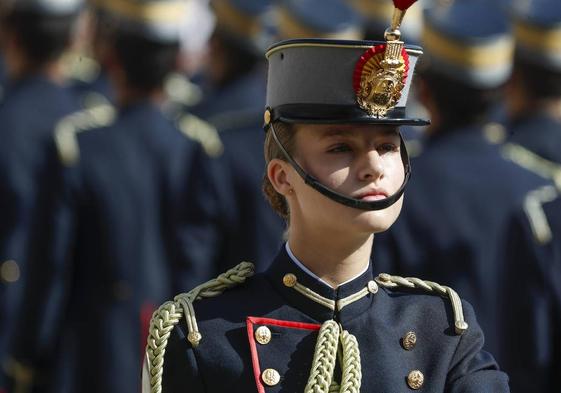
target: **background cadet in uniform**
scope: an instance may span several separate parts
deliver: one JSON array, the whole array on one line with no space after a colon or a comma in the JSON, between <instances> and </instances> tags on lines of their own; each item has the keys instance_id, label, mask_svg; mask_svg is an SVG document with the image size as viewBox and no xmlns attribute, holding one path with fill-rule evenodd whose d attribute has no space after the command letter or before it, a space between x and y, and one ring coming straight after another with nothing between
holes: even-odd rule
<instances>
[{"instance_id":1,"label":"background cadet in uniform","mask_svg":"<svg viewBox=\"0 0 561 393\"><path fill-rule=\"evenodd\" d=\"M183 266L180 262L181 251L176 235L184 207L189 201L187 185L192 172L191 161L199 146L176 129L160 110L164 99L162 84L166 75L176 67L184 2L171 0L147 1L125 0L125 3L103 2L105 20L102 25L110 38L103 62L115 89L118 113L108 106L84 110L65 117L56 127L56 151L52 151L44 175L41 203L38 207L30 247L30 273L7 364L13 390L29 387L43 391L136 393L139 388L140 367L148 323L154 306L178 290Z\"/></svg>"},{"instance_id":2,"label":"background cadet in uniform","mask_svg":"<svg viewBox=\"0 0 561 393\"><path fill-rule=\"evenodd\" d=\"M486 118L498 101L498 90L507 79L511 68L512 43L505 14L492 3L480 0L457 0L450 5L429 10L426 15L423 37L426 60L425 67L420 67L420 84L419 97L431 113L432 125L428 128L421 155L412 161L414 171L405 200L402 214L390 231L379 236L374 252L377 269L424 277L451 285L474 306L478 313L478 318L486 335L486 346L492 353L496 353L504 334L498 327L503 318L499 301L499 284L504 279L501 255L501 243L510 218L522 210L522 203L529 192L548 182L544 179L502 158L499 146L491 143L486 139Z\"/></svg>"},{"instance_id":3,"label":"background cadet in uniform","mask_svg":"<svg viewBox=\"0 0 561 393\"><path fill-rule=\"evenodd\" d=\"M502 360L501 365L509 374L512 393L535 392L550 393L559 392L557 380L561 369L561 285L559 281L561 274L561 197L553 186L546 186L530 194L525 204L525 211L512 218L505 239L505 265L499 291L501 310L501 318L498 322L502 336L496 357Z\"/></svg>"},{"instance_id":4,"label":"background cadet in uniform","mask_svg":"<svg viewBox=\"0 0 561 393\"><path fill-rule=\"evenodd\" d=\"M61 1L30 0L26 1L0 1L0 44L3 54L5 72L0 83L3 89L3 96L0 100L0 319L0 358L5 354L6 341L20 301L22 284L28 272L25 262L25 252L28 248L27 240L39 171L42 167L47 143L51 138L52 129L56 121L76 108L71 97L62 87L63 80L59 68L59 58L69 45L72 31L80 6L80 1Z\"/></svg>"},{"instance_id":5,"label":"background cadet in uniform","mask_svg":"<svg viewBox=\"0 0 561 393\"><path fill-rule=\"evenodd\" d=\"M401 124L427 124L422 120L407 117L404 108L420 48L404 48L394 24L386 46L367 41L351 41L318 39L283 41L268 50L269 72L265 118L267 175L263 184L272 206L289 221L288 241L265 272L252 277L253 267L245 262L231 271L163 305L154 316L148 342L143 391L159 392L163 382L163 392L222 392L234 386L240 391L339 392L405 391L410 389L431 392L508 392L507 379L488 354L480 350L484 341L470 306L464 303L469 328L464 321L459 299L453 290L440 287L440 293L452 299L453 306L437 297L398 290L401 285L438 290L425 282L383 275L374 280L370 258L373 234L387 229L397 219L409 173L409 160L397 128ZM375 89L384 83L388 90Z\"/></svg>"},{"instance_id":6,"label":"background cadet in uniform","mask_svg":"<svg viewBox=\"0 0 561 393\"><path fill-rule=\"evenodd\" d=\"M542 0L526 2L515 2L513 24L513 28L516 45L513 74L509 84L506 102L509 116L508 129L510 136L509 141L521 145L543 158L561 165L561 49L559 38L561 31L561 2L554 0Z\"/></svg>"}]
</instances>

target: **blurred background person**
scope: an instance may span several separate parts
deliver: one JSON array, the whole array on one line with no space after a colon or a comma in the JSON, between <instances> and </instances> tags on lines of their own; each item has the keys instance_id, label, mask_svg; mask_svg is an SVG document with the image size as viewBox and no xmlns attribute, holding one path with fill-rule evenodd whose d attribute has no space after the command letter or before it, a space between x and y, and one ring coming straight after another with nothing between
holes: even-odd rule
<instances>
[{"instance_id":1,"label":"blurred background person","mask_svg":"<svg viewBox=\"0 0 561 393\"><path fill-rule=\"evenodd\" d=\"M561 283L559 279L561 275L561 196L554 186L546 186L530 193L526 198L524 213L517 214L508 224L504 241L505 261L503 275L498 287L501 314L498 329L501 333L501 344L495 356L502 362L501 367L509 374L512 393L536 392L549 393L559 392L557 380L561 369Z\"/></svg>"},{"instance_id":2,"label":"blurred background person","mask_svg":"<svg viewBox=\"0 0 561 393\"><path fill-rule=\"evenodd\" d=\"M165 98L162 82L177 66L181 25L185 16L185 3L180 0L124 0L100 3L106 48L100 60L114 89L117 112L110 106L98 106L71 114L57 124L53 148L42 176L41 199L37 207L29 248L29 276L11 345L9 357L3 362L10 380L8 391L27 388L55 392L96 392L135 393L139 391L141 361L145 346L148 323L154 306L185 288L178 281L182 274L181 251L176 235L184 207L189 203L188 178L197 171L190 165L200 146L175 128L162 109Z\"/></svg>"},{"instance_id":3,"label":"blurred background person","mask_svg":"<svg viewBox=\"0 0 561 393\"><path fill-rule=\"evenodd\" d=\"M520 145L543 158L561 165L561 2L554 0L537 0L533 1L514 1L514 9L513 28L516 45L513 74L508 86L508 93L506 97L506 105L508 112L508 129L510 136L509 141Z\"/></svg>"},{"instance_id":4,"label":"blurred background person","mask_svg":"<svg viewBox=\"0 0 561 393\"><path fill-rule=\"evenodd\" d=\"M0 358L5 354L6 341L12 327L16 312L19 307L22 286L29 271L25 262L25 251L29 249L27 241L30 226L31 214L36 195L39 172L43 167L47 146L52 137L52 130L58 120L76 108L71 95L63 87L60 59L63 53L69 46L81 5L80 0L41 0L9 1L0 1L0 46L4 63L4 74L0 83L3 91L0 103L0 322Z\"/></svg>"},{"instance_id":5,"label":"blurred background person","mask_svg":"<svg viewBox=\"0 0 561 393\"><path fill-rule=\"evenodd\" d=\"M500 301L499 284L506 279L522 279L503 275L509 268L501 258L502 242L510 219L523 211L523 203L529 192L550 183L543 178L502 157L499 145L490 142L487 138L489 117L501 100L503 86L511 73L513 44L507 18L498 4L482 0L458 0L429 9L425 14L423 37L424 57L419 68L419 99L429 111L432 123L426 131L422 152L412 163L414 170L405 199L402 214L388 233L380 235L374 251L374 266L381 271L396 271L400 274L423 277L452 286L478 310L478 318L486 334L486 349L497 354L504 333L498 328L503 317Z\"/></svg>"}]
</instances>

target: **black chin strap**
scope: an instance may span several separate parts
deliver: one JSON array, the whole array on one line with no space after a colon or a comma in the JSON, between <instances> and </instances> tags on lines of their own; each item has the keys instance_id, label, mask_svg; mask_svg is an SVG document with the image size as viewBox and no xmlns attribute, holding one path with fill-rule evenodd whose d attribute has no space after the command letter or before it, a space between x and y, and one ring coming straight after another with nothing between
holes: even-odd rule
<instances>
[{"instance_id":1,"label":"black chin strap","mask_svg":"<svg viewBox=\"0 0 561 393\"><path fill-rule=\"evenodd\" d=\"M404 181L399 189L392 195L381 200L373 201L364 201L357 199L348 197L333 190L325 186L312 176L305 172L305 170L292 158L278 138L272 122L268 126L271 130L273 138L287 160L302 178L306 184L312 187L319 192L334 201L349 207L367 211L380 210L384 209L396 203L403 194L407 183L411 174L411 168L409 158L405 144L400 134L400 152L405 171L405 176Z\"/></svg>"}]
</instances>

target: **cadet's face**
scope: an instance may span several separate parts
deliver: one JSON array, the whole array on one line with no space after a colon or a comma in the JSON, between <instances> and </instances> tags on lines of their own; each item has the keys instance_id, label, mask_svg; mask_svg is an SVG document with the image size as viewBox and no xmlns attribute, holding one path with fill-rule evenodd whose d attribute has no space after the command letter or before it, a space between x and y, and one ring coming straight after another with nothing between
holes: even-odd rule
<instances>
[{"instance_id":1,"label":"cadet's face","mask_svg":"<svg viewBox=\"0 0 561 393\"><path fill-rule=\"evenodd\" d=\"M344 195L367 201L382 199L395 193L404 182L404 169L400 153L400 138L396 128L389 126L359 125L297 125L295 158L306 171L328 187ZM311 219L322 227L327 225L331 227L339 228L346 232L350 231L368 234L381 232L389 228L398 217L402 204L402 198L395 204L385 209L377 211L366 211L350 208L327 198L308 186L296 175L297 179L292 175L295 196L294 201L297 206L291 206L291 218L296 211L309 223Z\"/></svg>"}]
</instances>

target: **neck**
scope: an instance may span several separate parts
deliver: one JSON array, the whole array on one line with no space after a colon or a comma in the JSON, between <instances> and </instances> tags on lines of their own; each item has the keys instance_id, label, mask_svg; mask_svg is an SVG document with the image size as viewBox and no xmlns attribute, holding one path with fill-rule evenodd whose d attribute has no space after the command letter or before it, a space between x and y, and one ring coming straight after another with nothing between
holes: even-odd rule
<instances>
[{"instance_id":1,"label":"neck","mask_svg":"<svg viewBox=\"0 0 561 393\"><path fill-rule=\"evenodd\" d=\"M369 264L374 234L359 236L352 238L340 232L327 234L325 230L307 230L291 226L288 241L293 254L312 272L334 288L360 274Z\"/></svg>"},{"instance_id":2,"label":"neck","mask_svg":"<svg viewBox=\"0 0 561 393\"><path fill-rule=\"evenodd\" d=\"M160 90L156 90L148 93L144 91L130 88L120 88L116 90L118 106L123 107L129 106L138 102L145 101L151 102L159 106L164 100L164 93Z\"/></svg>"},{"instance_id":3,"label":"neck","mask_svg":"<svg viewBox=\"0 0 561 393\"><path fill-rule=\"evenodd\" d=\"M6 62L8 77L13 80L21 79L31 75L40 75L54 83L62 84L64 80L63 74L60 63L57 61L50 62L41 67L35 67L28 62L22 59L10 62L7 59Z\"/></svg>"}]
</instances>

